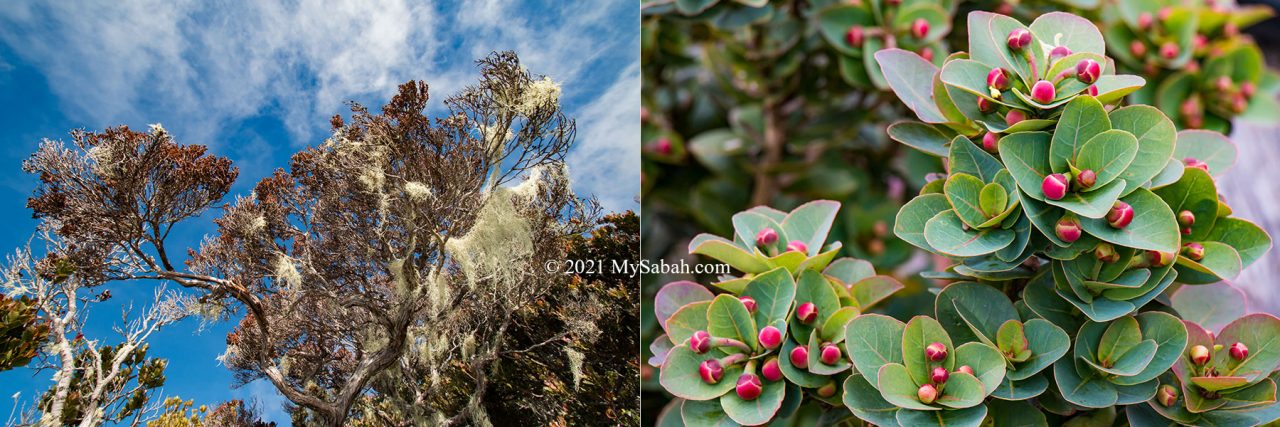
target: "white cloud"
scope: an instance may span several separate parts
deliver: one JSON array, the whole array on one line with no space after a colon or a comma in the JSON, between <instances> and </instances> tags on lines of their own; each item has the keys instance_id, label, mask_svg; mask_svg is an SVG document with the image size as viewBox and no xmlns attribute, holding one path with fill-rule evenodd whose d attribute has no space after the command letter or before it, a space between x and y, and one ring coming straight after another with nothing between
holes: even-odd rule
<instances>
[{"instance_id":1,"label":"white cloud","mask_svg":"<svg viewBox=\"0 0 1280 427\"><path fill-rule=\"evenodd\" d=\"M623 71L609 89L583 109L578 118L579 130L576 149L571 153L568 160L576 191L594 194L598 196L603 207L609 211L636 209L635 197L639 196L640 170L640 126L639 122L641 85L639 58Z\"/></svg>"}]
</instances>

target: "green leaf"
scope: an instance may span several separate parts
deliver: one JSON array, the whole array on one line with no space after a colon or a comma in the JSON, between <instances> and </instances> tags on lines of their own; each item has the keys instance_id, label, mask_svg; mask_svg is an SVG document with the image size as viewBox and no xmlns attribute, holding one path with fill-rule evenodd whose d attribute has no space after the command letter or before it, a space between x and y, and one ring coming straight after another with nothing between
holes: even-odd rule
<instances>
[{"instance_id":1,"label":"green leaf","mask_svg":"<svg viewBox=\"0 0 1280 427\"><path fill-rule=\"evenodd\" d=\"M912 380L917 384L924 384L930 382L930 372L933 367L939 365L951 372L955 367L955 351L950 338L938 321L926 316L915 316L907 323L903 333L902 342L902 355L905 366L909 371ZM933 342L942 343L947 349L946 358L940 362L929 361L924 349Z\"/></svg>"},{"instance_id":2,"label":"green leaf","mask_svg":"<svg viewBox=\"0 0 1280 427\"><path fill-rule=\"evenodd\" d=\"M1009 370L1006 375L1014 380L1025 380L1040 372L1062 357L1067 351L1070 346L1070 339L1063 329L1044 319L1030 319L1024 323L1025 335L1030 347L1031 357L1025 361L1014 364L1014 369Z\"/></svg>"},{"instance_id":3,"label":"green leaf","mask_svg":"<svg viewBox=\"0 0 1280 427\"><path fill-rule=\"evenodd\" d=\"M655 295L653 304L656 318L665 331L667 330L666 324L668 319L679 309L690 303L710 300L715 296L703 286L697 283L689 281L676 281L663 286Z\"/></svg>"},{"instance_id":4,"label":"green leaf","mask_svg":"<svg viewBox=\"0 0 1280 427\"><path fill-rule=\"evenodd\" d=\"M904 241L918 247L933 252L937 252L927 241L925 237L925 229L929 220L952 207L944 194L926 194L914 198L906 203L898 212L894 222L894 234Z\"/></svg>"},{"instance_id":5,"label":"green leaf","mask_svg":"<svg viewBox=\"0 0 1280 427\"><path fill-rule=\"evenodd\" d=\"M1059 391L1064 399L1073 404L1089 408L1102 408L1114 406L1119 397L1116 388L1110 383L1090 370L1078 368L1078 359L1072 358L1063 358L1054 363L1054 375ZM1088 376L1083 376L1078 372L1090 372Z\"/></svg>"},{"instance_id":6,"label":"green leaf","mask_svg":"<svg viewBox=\"0 0 1280 427\"><path fill-rule=\"evenodd\" d=\"M1188 158L1194 158L1203 162L1207 165L1211 174L1216 177L1221 175L1235 163L1237 158L1237 147L1226 136L1221 133L1203 130L1184 130L1177 133L1177 144L1173 155L1175 160L1184 160Z\"/></svg>"},{"instance_id":7,"label":"green leaf","mask_svg":"<svg viewBox=\"0 0 1280 427\"><path fill-rule=\"evenodd\" d=\"M1169 206L1151 191L1144 189L1139 189L1121 199L1134 209L1135 214L1131 223L1124 228L1114 228L1104 218L1081 218L1081 226L1089 234L1099 239L1119 246L1173 253L1178 252L1180 241L1177 220Z\"/></svg>"},{"instance_id":8,"label":"green leaf","mask_svg":"<svg viewBox=\"0 0 1280 427\"><path fill-rule=\"evenodd\" d=\"M973 282L957 282L944 287L937 295L935 303L935 315L939 323L945 329L949 336L961 342L980 340L991 343L995 342L997 330L1005 321L1017 319L1017 311L1004 293L990 286Z\"/></svg>"},{"instance_id":9,"label":"green leaf","mask_svg":"<svg viewBox=\"0 0 1280 427\"><path fill-rule=\"evenodd\" d=\"M1006 401L996 400L986 403L990 410L991 427L1048 427L1048 423L1043 412L1029 402L1025 401Z\"/></svg>"},{"instance_id":10,"label":"green leaf","mask_svg":"<svg viewBox=\"0 0 1280 427\"><path fill-rule=\"evenodd\" d=\"M1175 291L1171 297L1172 306L1183 319L1200 325L1210 330L1219 330L1235 319L1242 316L1246 313L1247 298L1242 291L1227 283L1219 283L1197 286L1184 286Z\"/></svg>"},{"instance_id":11,"label":"green leaf","mask_svg":"<svg viewBox=\"0 0 1280 427\"><path fill-rule=\"evenodd\" d=\"M1085 143L1078 154L1076 167L1082 170L1093 170L1096 174L1096 182L1088 191L1102 187L1111 182L1122 174L1134 159L1138 149L1138 141L1133 135L1125 131L1112 129L1095 135Z\"/></svg>"},{"instance_id":12,"label":"green leaf","mask_svg":"<svg viewBox=\"0 0 1280 427\"><path fill-rule=\"evenodd\" d=\"M866 75L874 87L878 89L884 90L889 88L886 78L879 65L876 61L874 55L868 55L864 54L862 57L862 64L866 71ZM863 52L877 52L887 47L882 38L876 37L867 37L864 42L863 47Z\"/></svg>"},{"instance_id":13,"label":"green leaf","mask_svg":"<svg viewBox=\"0 0 1280 427\"><path fill-rule=\"evenodd\" d=\"M987 345L976 342L968 342L955 349L956 366L968 366L973 369L974 375L983 386L983 397L989 395L994 392L1004 379L1006 371L1006 365L1004 357L995 349ZM949 379L945 391L950 392L951 388L951 383Z\"/></svg>"},{"instance_id":14,"label":"green leaf","mask_svg":"<svg viewBox=\"0 0 1280 427\"><path fill-rule=\"evenodd\" d=\"M1130 317L1122 317L1111 322L1103 332L1098 343L1097 352L1090 359L1105 364L1116 362L1127 352L1138 345L1143 338L1136 318Z\"/></svg>"},{"instance_id":15,"label":"green leaf","mask_svg":"<svg viewBox=\"0 0 1280 427\"><path fill-rule=\"evenodd\" d=\"M1005 379L991 396L997 399L1011 401L1024 400L1039 396L1046 391L1049 385L1049 381L1042 375L1034 375L1026 379L1019 381L1014 381L1007 377Z\"/></svg>"},{"instance_id":16,"label":"green leaf","mask_svg":"<svg viewBox=\"0 0 1280 427\"><path fill-rule=\"evenodd\" d=\"M1188 334L1187 329L1181 320L1167 313L1153 312L1139 313L1136 317L1140 326L1143 338L1155 341L1157 345L1156 353L1143 371L1137 374L1113 379L1114 383L1121 385L1135 385L1153 380L1166 371L1181 357L1188 343Z\"/></svg>"},{"instance_id":17,"label":"green leaf","mask_svg":"<svg viewBox=\"0 0 1280 427\"><path fill-rule=\"evenodd\" d=\"M1118 177L1126 181L1126 188L1122 195L1131 193L1160 174L1171 159L1177 137L1176 128L1171 120L1156 108L1145 105L1133 105L1112 110L1109 115L1112 126L1116 129L1128 132L1137 138L1137 153L1130 165Z\"/></svg>"},{"instance_id":18,"label":"green leaf","mask_svg":"<svg viewBox=\"0 0 1280 427\"><path fill-rule=\"evenodd\" d=\"M1130 376L1142 372L1154 356L1157 349L1157 344L1152 340L1143 340L1128 350L1111 366L1107 366L1087 360L1084 361L1095 369L1110 375L1121 377Z\"/></svg>"},{"instance_id":19,"label":"green leaf","mask_svg":"<svg viewBox=\"0 0 1280 427\"><path fill-rule=\"evenodd\" d=\"M1206 283L1221 280L1230 280L1238 276L1243 267L1239 254L1228 245L1217 242L1201 242L1204 249L1204 257L1198 261L1194 261L1184 256L1179 256L1177 262L1178 271L1185 276L1184 282L1192 284ZM1208 276L1208 280L1198 280L1192 279L1192 275L1201 276Z\"/></svg>"},{"instance_id":20,"label":"green leaf","mask_svg":"<svg viewBox=\"0 0 1280 427\"><path fill-rule=\"evenodd\" d=\"M821 325L834 313L841 307L838 296L829 284L825 276L811 270L805 270L800 276L797 286L795 301L796 307L807 302L812 302L818 310L817 319L811 324L807 325L799 321L793 312L788 322L791 334L798 339L809 337L814 327Z\"/></svg>"},{"instance_id":21,"label":"green leaf","mask_svg":"<svg viewBox=\"0 0 1280 427\"><path fill-rule=\"evenodd\" d=\"M736 214L731 218L735 231L735 242L740 247L749 248L753 248L757 247L756 238L759 232L767 228L772 229L779 234L778 243L775 243L774 247L779 249L784 248L789 239L783 232L781 225L767 216L760 213L745 211Z\"/></svg>"},{"instance_id":22,"label":"green leaf","mask_svg":"<svg viewBox=\"0 0 1280 427\"><path fill-rule=\"evenodd\" d=\"M808 256L817 255L822 248L840 207L840 203L827 200L818 200L806 203L791 211L781 223L786 236L794 240L799 240L805 243L809 249Z\"/></svg>"},{"instance_id":23,"label":"green leaf","mask_svg":"<svg viewBox=\"0 0 1280 427\"><path fill-rule=\"evenodd\" d=\"M845 339L845 331L846 325L854 318L860 314L859 310L855 307L841 307L826 320L820 329L819 338L824 342L839 343Z\"/></svg>"},{"instance_id":24,"label":"green leaf","mask_svg":"<svg viewBox=\"0 0 1280 427\"><path fill-rule=\"evenodd\" d=\"M986 82L986 76L994 67L978 61L963 59L957 59L946 62L940 72L939 77L940 81L949 86L975 96L984 98L997 104L1009 107L1015 107L1015 104L1011 104L1002 99L994 99Z\"/></svg>"},{"instance_id":25,"label":"green leaf","mask_svg":"<svg viewBox=\"0 0 1280 427\"><path fill-rule=\"evenodd\" d=\"M847 284L854 283L873 276L876 274L874 265L867 261L848 257L844 257L831 262L823 272L826 275Z\"/></svg>"},{"instance_id":26,"label":"green leaf","mask_svg":"<svg viewBox=\"0 0 1280 427\"><path fill-rule=\"evenodd\" d=\"M877 314L863 314L853 319L847 326L844 344L847 353L852 360L858 372L879 372L881 366L890 363L903 363L902 351L903 347L902 337L906 327L904 323L891 317ZM867 376L868 381L875 383L876 379Z\"/></svg>"},{"instance_id":27,"label":"green leaf","mask_svg":"<svg viewBox=\"0 0 1280 427\"><path fill-rule=\"evenodd\" d=\"M1119 100L1143 87L1147 83L1142 77L1131 75L1103 75L1092 85L1097 89L1098 95L1096 95L1097 100L1105 104L1110 104Z\"/></svg>"},{"instance_id":28,"label":"green leaf","mask_svg":"<svg viewBox=\"0 0 1280 427\"><path fill-rule=\"evenodd\" d=\"M698 401L678 399L683 402L680 406L680 414L673 418L679 418L673 427L737 427L737 423L732 421L724 412L719 400Z\"/></svg>"},{"instance_id":29,"label":"green leaf","mask_svg":"<svg viewBox=\"0 0 1280 427\"><path fill-rule=\"evenodd\" d=\"M997 344L1000 351L1012 362L1022 362L1026 360L1030 357L1031 353L1029 349L1029 344L1025 335L1023 324L1017 320L1009 320L1000 327L997 333Z\"/></svg>"},{"instance_id":30,"label":"green leaf","mask_svg":"<svg viewBox=\"0 0 1280 427\"><path fill-rule=\"evenodd\" d=\"M1104 218L1125 188L1126 184L1124 180L1115 180L1110 183L1093 191L1085 192L1070 192L1060 200L1046 200L1046 203L1063 208L1085 218Z\"/></svg>"},{"instance_id":31,"label":"green leaf","mask_svg":"<svg viewBox=\"0 0 1280 427\"><path fill-rule=\"evenodd\" d=\"M896 363L884 364L879 370L877 385L883 398L887 401L901 408L929 411L939 410L937 408L920 402L917 396L918 388L907 367Z\"/></svg>"},{"instance_id":32,"label":"green leaf","mask_svg":"<svg viewBox=\"0 0 1280 427\"><path fill-rule=\"evenodd\" d=\"M796 342L790 339L784 339L778 359L780 368L787 380L800 386L807 388L818 388L825 384L828 380L827 376L813 374L806 369L802 369L795 366L791 363L789 355L798 346ZM811 352L817 349L810 349Z\"/></svg>"},{"instance_id":33,"label":"green leaf","mask_svg":"<svg viewBox=\"0 0 1280 427\"><path fill-rule=\"evenodd\" d=\"M950 166L952 174L961 173L977 176L983 183L995 181L997 174L1005 168L994 156L978 147L972 142L962 136L958 136L952 140L949 156Z\"/></svg>"},{"instance_id":34,"label":"green leaf","mask_svg":"<svg viewBox=\"0 0 1280 427\"><path fill-rule=\"evenodd\" d=\"M970 228L976 228L988 219L980 205L981 192L985 189L982 180L971 175L963 173L953 173L947 180L943 190L946 195L957 216Z\"/></svg>"},{"instance_id":35,"label":"green leaf","mask_svg":"<svg viewBox=\"0 0 1280 427\"><path fill-rule=\"evenodd\" d=\"M1098 100L1090 96L1079 96L1066 104L1053 134L1050 149L1049 164L1052 171L1061 173L1068 171L1068 164L1078 164L1077 158L1085 143L1096 135L1112 129L1110 119L1102 105Z\"/></svg>"},{"instance_id":36,"label":"green leaf","mask_svg":"<svg viewBox=\"0 0 1280 427\"><path fill-rule=\"evenodd\" d=\"M1191 382L1197 386L1208 391L1212 392L1239 387L1249 384L1247 379L1240 377L1226 377L1220 376L1218 377L1192 377Z\"/></svg>"},{"instance_id":37,"label":"green leaf","mask_svg":"<svg viewBox=\"0 0 1280 427\"><path fill-rule=\"evenodd\" d=\"M1004 187L997 183L992 182L983 186L978 198L982 213L985 217L990 218L994 217L1004 212L1009 200L1008 195Z\"/></svg>"},{"instance_id":38,"label":"green leaf","mask_svg":"<svg viewBox=\"0 0 1280 427\"><path fill-rule=\"evenodd\" d=\"M925 230L925 237L929 246L941 253L958 257L968 257L989 254L1009 245L1015 237L1012 231L998 228L979 230L971 229L966 231L962 222L952 209L940 213L926 223Z\"/></svg>"},{"instance_id":39,"label":"green leaf","mask_svg":"<svg viewBox=\"0 0 1280 427\"><path fill-rule=\"evenodd\" d=\"M839 5L822 9L817 15L819 32L833 48L845 55L862 56L864 52L863 48L850 45L846 40L846 34L849 28L855 25L870 26L875 24L874 17L862 7L850 5Z\"/></svg>"},{"instance_id":40,"label":"green leaf","mask_svg":"<svg viewBox=\"0 0 1280 427\"><path fill-rule=\"evenodd\" d=\"M1040 16L1034 20L1030 26L1030 30L1043 42L1051 46L1066 46L1073 52L1077 53L1086 52L1104 56L1106 47L1102 34L1095 25L1087 19L1065 12L1051 12Z\"/></svg>"},{"instance_id":41,"label":"green leaf","mask_svg":"<svg viewBox=\"0 0 1280 427\"><path fill-rule=\"evenodd\" d=\"M849 286L849 291L851 295L857 303L860 310L865 310L869 307L886 298L899 290L903 289L904 285L890 276L873 276L861 280Z\"/></svg>"},{"instance_id":42,"label":"green leaf","mask_svg":"<svg viewBox=\"0 0 1280 427\"><path fill-rule=\"evenodd\" d=\"M932 97L934 76L938 72L938 68L915 53L901 49L891 48L877 51L874 55L889 86L904 104L926 123L944 123L948 121L936 104Z\"/></svg>"},{"instance_id":43,"label":"green leaf","mask_svg":"<svg viewBox=\"0 0 1280 427\"><path fill-rule=\"evenodd\" d=\"M736 245L727 239L705 233L697 236L690 241L689 253L704 255L720 261L746 273L760 273L770 269L769 265L754 254Z\"/></svg>"},{"instance_id":44,"label":"green leaf","mask_svg":"<svg viewBox=\"0 0 1280 427\"><path fill-rule=\"evenodd\" d=\"M1000 67L1013 71L1022 79L1024 86L1031 87L1035 82L1030 64L1018 54L1011 52L1007 46L1007 39L1010 32L1016 29L1029 29L1014 19L1006 16L980 11L969 13L967 20L967 28L969 32L969 43L970 55L972 59L992 67ZM1033 40L1027 48L1032 58L1043 58L1042 40L1038 40L1033 31ZM1037 59L1037 69L1045 69L1041 59Z\"/></svg>"},{"instance_id":45,"label":"green leaf","mask_svg":"<svg viewBox=\"0 0 1280 427\"><path fill-rule=\"evenodd\" d=\"M820 358L822 345L824 344L824 340L820 336L816 329L810 336L808 343L808 371L813 374L824 376L835 375L850 369L852 365L848 359L844 358L837 359L836 363L829 365L822 362ZM844 338L843 331L841 331L841 339Z\"/></svg>"},{"instance_id":46,"label":"green leaf","mask_svg":"<svg viewBox=\"0 0 1280 427\"><path fill-rule=\"evenodd\" d=\"M742 295L749 296L756 300L757 310L752 314L755 324L761 327L771 324L777 321L785 321L791 309L796 293L796 285L791 275L783 268L777 268L756 276L746 285Z\"/></svg>"},{"instance_id":47,"label":"green leaf","mask_svg":"<svg viewBox=\"0 0 1280 427\"><path fill-rule=\"evenodd\" d=\"M726 393L719 399L724 411L733 421L743 425L761 425L770 421L781 407L785 397L786 381L778 381L774 382L763 380L763 386L761 394L755 399L749 401L741 399L736 393Z\"/></svg>"},{"instance_id":48,"label":"green leaf","mask_svg":"<svg viewBox=\"0 0 1280 427\"><path fill-rule=\"evenodd\" d=\"M708 322L708 331L712 336L732 338L743 342L754 349L758 348L756 326L751 314L747 310L742 302L737 297L727 294L721 294L714 299L707 310ZM736 353L738 349L725 348Z\"/></svg>"},{"instance_id":49,"label":"green leaf","mask_svg":"<svg viewBox=\"0 0 1280 427\"><path fill-rule=\"evenodd\" d=\"M1221 242L1231 247L1237 251L1241 259L1242 265L1247 267L1257 260L1271 248L1272 242L1271 237L1257 225L1245 220L1234 218L1219 218L1204 240Z\"/></svg>"},{"instance_id":50,"label":"green leaf","mask_svg":"<svg viewBox=\"0 0 1280 427\"><path fill-rule=\"evenodd\" d=\"M958 409L970 408L981 404L985 397L989 394L982 382L972 375L962 372L954 372L950 376L940 395L935 403L951 408ZM999 383L992 385L993 390ZM972 343L979 346L983 344ZM1001 378L1004 373L1000 372Z\"/></svg>"},{"instance_id":51,"label":"green leaf","mask_svg":"<svg viewBox=\"0 0 1280 427\"><path fill-rule=\"evenodd\" d=\"M687 304L679 309L671 315L666 324L667 328L667 333L673 343L678 344L683 344L687 342L694 332L700 331L708 329L707 314L711 301L700 301Z\"/></svg>"},{"instance_id":52,"label":"green leaf","mask_svg":"<svg viewBox=\"0 0 1280 427\"><path fill-rule=\"evenodd\" d=\"M897 412L896 419L898 425L905 426L971 427L979 427L988 413L986 406L979 405L970 408L959 410L929 411L921 411L904 409Z\"/></svg>"},{"instance_id":53,"label":"green leaf","mask_svg":"<svg viewBox=\"0 0 1280 427\"><path fill-rule=\"evenodd\" d=\"M847 377L843 385L844 392L842 401L858 418L873 424L881 426L896 426L897 422L895 416L898 411L898 407L884 400L879 391L861 374L856 373Z\"/></svg>"},{"instance_id":54,"label":"green leaf","mask_svg":"<svg viewBox=\"0 0 1280 427\"><path fill-rule=\"evenodd\" d=\"M1174 159L1170 159L1163 170L1157 175L1151 179L1150 188L1154 189L1163 187L1174 183L1180 179L1184 171L1185 167L1181 160Z\"/></svg>"},{"instance_id":55,"label":"green leaf","mask_svg":"<svg viewBox=\"0 0 1280 427\"><path fill-rule=\"evenodd\" d=\"M1280 365L1280 320L1269 314L1258 313L1243 317L1226 326L1218 336L1216 342L1225 344L1224 349L1234 342L1242 342L1248 347L1249 351L1248 357L1223 374L1244 377L1251 383L1268 375ZM1225 354L1215 354L1220 361Z\"/></svg>"},{"instance_id":56,"label":"green leaf","mask_svg":"<svg viewBox=\"0 0 1280 427\"><path fill-rule=\"evenodd\" d=\"M1004 136L999 142L999 153L1003 162L1023 193L1036 200L1042 201L1046 200L1041 188L1044 177L1052 173L1048 161L1049 156L1050 134L1043 132L1023 132Z\"/></svg>"},{"instance_id":57,"label":"green leaf","mask_svg":"<svg viewBox=\"0 0 1280 427\"><path fill-rule=\"evenodd\" d=\"M1191 228L1191 233L1182 238L1188 241L1196 241L1204 239L1212 228L1217 219L1218 203L1217 190L1212 178L1208 173L1196 168L1186 168L1182 176L1178 181L1171 185L1157 189L1155 193L1167 203L1173 213L1190 210L1195 216L1196 221Z\"/></svg>"},{"instance_id":58,"label":"green leaf","mask_svg":"<svg viewBox=\"0 0 1280 427\"><path fill-rule=\"evenodd\" d=\"M1029 308L1042 317L1063 329L1073 331L1078 330L1084 322L1073 305L1059 296L1055 291L1053 278L1051 273L1042 269L1042 273L1030 280L1023 294L1024 300Z\"/></svg>"},{"instance_id":59,"label":"green leaf","mask_svg":"<svg viewBox=\"0 0 1280 427\"><path fill-rule=\"evenodd\" d=\"M889 137L894 140L926 153L941 157L947 157L950 151L949 146L951 139L935 127L924 123L907 121L892 123L887 130Z\"/></svg>"},{"instance_id":60,"label":"green leaf","mask_svg":"<svg viewBox=\"0 0 1280 427\"><path fill-rule=\"evenodd\" d=\"M706 384L701 378L699 372L699 366L703 361L718 358L717 352L709 352L702 354L696 354L686 345L682 344L673 348L667 357L666 362L660 371L660 382L664 389L678 397L690 400L707 400L717 398L734 389L737 379L742 373L742 367L733 365L724 367L724 376L717 384Z\"/></svg>"}]
</instances>

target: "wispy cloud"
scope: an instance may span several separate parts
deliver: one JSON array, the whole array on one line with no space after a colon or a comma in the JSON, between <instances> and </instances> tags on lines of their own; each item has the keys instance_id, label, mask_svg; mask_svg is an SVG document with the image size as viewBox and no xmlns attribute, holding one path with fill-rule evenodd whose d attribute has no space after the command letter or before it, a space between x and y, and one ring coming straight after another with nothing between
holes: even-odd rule
<instances>
[{"instance_id":1,"label":"wispy cloud","mask_svg":"<svg viewBox=\"0 0 1280 427\"><path fill-rule=\"evenodd\" d=\"M575 179L576 190L597 195L603 207L611 211L634 209L640 188L640 122L640 105L638 101L641 92L640 63L637 57L615 80L613 84L602 95L582 109L579 121L581 127L578 136L578 147L569 155L569 165Z\"/></svg>"}]
</instances>

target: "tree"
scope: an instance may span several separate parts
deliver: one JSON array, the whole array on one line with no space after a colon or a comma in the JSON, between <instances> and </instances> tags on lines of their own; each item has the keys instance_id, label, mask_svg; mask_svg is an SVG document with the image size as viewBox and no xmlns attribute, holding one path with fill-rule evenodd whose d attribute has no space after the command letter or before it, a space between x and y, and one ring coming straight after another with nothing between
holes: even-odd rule
<instances>
[{"instance_id":1,"label":"tree","mask_svg":"<svg viewBox=\"0 0 1280 427\"><path fill-rule=\"evenodd\" d=\"M570 188L563 160L574 140L575 124L560 111L558 84L523 70L515 53L503 52L479 60L480 82L445 100L446 114L433 120L424 114L429 96L425 82L407 82L378 115L354 103L350 125L335 115L332 135L325 143L294 154L288 171L281 169L258 183L252 194L224 207L216 235L205 240L183 265L176 265L164 242L174 226L212 207L227 193L238 172L227 159L208 154L203 146L179 144L159 125L140 133L121 126L101 133L75 132L72 146L46 141L24 167L40 176L41 184L28 204L61 237L81 243L64 255L77 271L93 280L159 280L205 291L201 302L240 322L228 338L224 361L242 382L265 378L299 408L299 420L340 426L373 380L402 361L408 349L431 348L417 358L419 373L440 372L445 366L464 366L472 375L475 391L461 408L417 407L445 424L482 423L486 370L499 353L515 313L543 296L559 276L540 267L548 260L563 259L565 239L587 231L600 210L593 200L578 198Z\"/></svg>"},{"instance_id":2,"label":"tree","mask_svg":"<svg viewBox=\"0 0 1280 427\"><path fill-rule=\"evenodd\" d=\"M40 346L48 336L49 330L48 325L39 319L37 312L36 302L25 296L17 298L11 298L0 291L0 371L3 371L24 366L37 356Z\"/></svg>"}]
</instances>

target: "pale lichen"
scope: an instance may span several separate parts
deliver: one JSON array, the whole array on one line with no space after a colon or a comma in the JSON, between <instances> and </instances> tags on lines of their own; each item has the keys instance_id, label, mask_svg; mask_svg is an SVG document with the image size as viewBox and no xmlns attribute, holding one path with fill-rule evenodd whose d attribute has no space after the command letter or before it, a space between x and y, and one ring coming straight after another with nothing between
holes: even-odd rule
<instances>
[{"instance_id":1,"label":"pale lichen","mask_svg":"<svg viewBox=\"0 0 1280 427\"><path fill-rule=\"evenodd\" d=\"M564 348L568 361L571 374L573 378L575 390L579 388L582 379L584 375L583 366L585 355L569 346L564 347Z\"/></svg>"}]
</instances>

